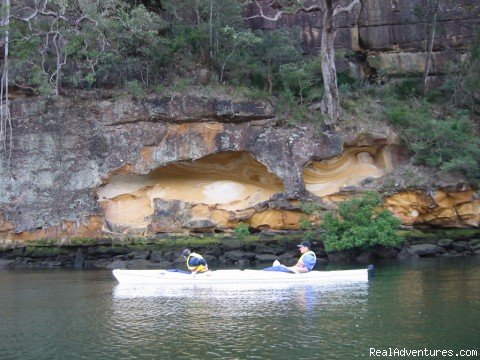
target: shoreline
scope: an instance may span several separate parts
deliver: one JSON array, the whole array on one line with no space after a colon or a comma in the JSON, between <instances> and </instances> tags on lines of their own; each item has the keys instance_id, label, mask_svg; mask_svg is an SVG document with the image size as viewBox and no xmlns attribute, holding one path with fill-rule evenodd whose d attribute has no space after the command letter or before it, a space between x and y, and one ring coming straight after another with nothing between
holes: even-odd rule
<instances>
[{"instance_id":1,"label":"shoreline","mask_svg":"<svg viewBox=\"0 0 480 360\"><path fill-rule=\"evenodd\" d=\"M241 268L269 266L276 259L287 265L292 265L297 261L299 254L296 246L305 236L305 232L273 233L262 232L239 238L229 234L210 234L180 235L164 234L154 237L129 237L110 239L101 239L77 238L66 240L50 240L21 243L2 244L0 251L0 269L37 269L60 268L111 269L115 268L128 269L163 269L178 268L184 266L184 260L181 255L182 250L187 247L203 255L211 267L236 267ZM480 231L476 229L456 229L431 231L409 230L404 234L406 239L399 247L390 247L376 246L371 248L329 253L324 251L322 242L316 236L312 241L312 250L317 254L317 265L350 263L367 264L382 260L402 260L414 258L445 257L464 257L480 255Z\"/></svg>"}]
</instances>

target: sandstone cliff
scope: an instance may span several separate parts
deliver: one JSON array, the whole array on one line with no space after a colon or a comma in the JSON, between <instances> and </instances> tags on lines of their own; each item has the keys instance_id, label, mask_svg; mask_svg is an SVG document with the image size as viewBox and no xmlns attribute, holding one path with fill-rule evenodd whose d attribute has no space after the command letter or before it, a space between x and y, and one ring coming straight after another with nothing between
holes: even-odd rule
<instances>
[{"instance_id":1,"label":"sandstone cliff","mask_svg":"<svg viewBox=\"0 0 480 360\"><path fill-rule=\"evenodd\" d=\"M478 227L480 216L478 194L467 188L459 188L453 184L445 189L425 188L409 189L395 171L404 163L395 135L386 127L365 133L360 127L355 130L321 131L312 125L284 127L276 124L275 109L269 102L241 100L227 97L208 97L188 95L167 97L153 97L140 101L118 98L99 100L33 98L16 100L13 105L15 145L10 165L2 158L0 197L0 236L4 243L50 238L57 239L77 237L99 238L124 234L140 234L175 233L189 231L222 231L233 228L241 222L257 229L285 230L298 228L302 212L301 203L313 199L324 209L334 208L337 202L371 188L385 191L385 205L408 225L428 224L437 226ZM389 177L395 176L396 185L388 182Z\"/></svg>"},{"instance_id":2,"label":"sandstone cliff","mask_svg":"<svg viewBox=\"0 0 480 360\"><path fill-rule=\"evenodd\" d=\"M254 229L288 230L298 228L302 215L302 202L315 201L325 210L334 208L338 202L368 189L383 191L385 205L407 225L419 225L453 227L478 227L480 220L479 193L454 180L421 182L430 175L418 168L404 168L405 157L394 132L385 125L373 127L362 126L362 119L356 119L357 126L324 131L312 125L279 125L274 103L221 95L216 96L173 94L168 96L151 96L141 101L120 97L92 98L19 98L12 103L14 145L11 159L0 157L0 240L5 244L38 239L68 239L74 237L102 238L125 234L151 234L192 231L224 231L244 222ZM425 32L429 22L415 11L418 1L385 1L363 0L354 12L339 19L338 48L347 50L347 57L339 57L339 69L349 69L360 78L373 76L421 74L424 66ZM442 10L435 40L431 76L441 75L451 68L449 64L461 62L464 51L475 35L480 20L480 3L473 1L441 2ZM259 19L249 21L252 28L298 27L306 53L316 53L320 43L321 13L285 16L277 23Z\"/></svg>"}]
</instances>

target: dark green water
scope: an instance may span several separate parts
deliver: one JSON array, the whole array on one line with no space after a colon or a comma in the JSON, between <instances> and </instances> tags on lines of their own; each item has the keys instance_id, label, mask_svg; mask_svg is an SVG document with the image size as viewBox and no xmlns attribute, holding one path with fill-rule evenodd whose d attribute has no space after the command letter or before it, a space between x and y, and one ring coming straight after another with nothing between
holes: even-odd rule
<instances>
[{"instance_id":1,"label":"dark green water","mask_svg":"<svg viewBox=\"0 0 480 360\"><path fill-rule=\"evenodd\" d=\"M117 284L109 271L0 271L0 359L286 359L337 359L370 358L370 350L406 349L451 350L455 354L462 350L475 350L480 354L480 257L474 258L421 260L409 263L378 266L376 278L368 283L338 287L303 286L280 288L258 289L249 291L230 288L181 288L123 287ZM461 358L479 359L479 355Z\"/></svg>"}]
</instances>

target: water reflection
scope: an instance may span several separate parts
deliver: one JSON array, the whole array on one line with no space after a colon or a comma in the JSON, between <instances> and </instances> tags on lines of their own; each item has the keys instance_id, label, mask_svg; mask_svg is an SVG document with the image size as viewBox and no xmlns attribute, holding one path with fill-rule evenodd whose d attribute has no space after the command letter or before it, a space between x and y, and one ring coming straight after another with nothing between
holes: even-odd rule
<instances>
[{"instance_id":1,"label":"water reflection","mask_svg":"<svg viewBox=\"0 0 480 360\"><path fill-rule=\"evenodd\" d=\"M242 289L230 286L189 286L167 287L118 285L110 272L88 271L0 272L0 359L36 360L41 359L186 359L191 357L214 359L349 359L355 357L368 357L368 348L373 347L479 349L476 334L480 333L480 257L445 262L438 259L379 267L375 280L365 283L336 286L303 285L257 289Z\"/></svg>"},{"instance_id":2,"label":"water reflection","mask_svg":"<svg viewBox=\"0 0 480 360\"><path fill-rule=\"evenodd\" d=\"M144 337L155 337L173 352L168 354L169 358L184 358L188 356L188 350L181 347L172 349L172 343L187 344L194 344L197 351L204 357L240 359L271 358L302 358L302 352L312 358L321 356L322 346L332 334L342 330L338 322L339 317L344 317L346 322L354 316L362 317L367 312L368 284L359 283L341 286L301 284L296 286L270 287L262 289L252 289L221 285L209 286L173 286L163 287L147 285L116 285L113 290L109 324L116 327L117 342L130 341L135 338L133 333L140 334Z\"/></svg>"},{"instance_id":3,"label":"water reflection","mask_svg":"<svg viewBox=\"0 0 480 360\"><path fill-rule=\"evenodd\" d=\"M126 284L117 284L113 291L113 295L114 299L151 298L149 297L168 297L197 298L207 297L211 299L249 299L256 300L268 297L282 300L286 297L296 297L299 301L310 302L320 293L324 294L333 293L343 293L363 291L368 291L368 283L354 283L352 284L330 284L326 285L306 284L219 284L212 285L204 284L170 284L166 286L161 286L149 284L140 284L136 285Z\"/></svg>"}]
</instances>

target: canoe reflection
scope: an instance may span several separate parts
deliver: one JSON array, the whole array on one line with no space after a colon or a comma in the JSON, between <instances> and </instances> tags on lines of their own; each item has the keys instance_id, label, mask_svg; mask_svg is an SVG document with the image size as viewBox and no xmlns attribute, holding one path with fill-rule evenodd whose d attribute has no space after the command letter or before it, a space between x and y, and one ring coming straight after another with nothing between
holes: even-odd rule
<instances>
[{"instance_id":1,"label":"canoe reflection","mask_svg":"<svg viewBox=\"0 0 480 360\"><path fill-rule=\"evenodd\" d=\"M113 296L115 300L125 299L146 298L170 298L174 297L202 299L237 299L255 301L264 301L268 299L275 301L280 301L286 298L297 300L299 304L303 304L307 307L314 303L316 299L323 297L329 293L329 296L343 294L352 294L367 293L368 289L368 283L340 284L329 284L325 285L311 284L267 284L263 283L252 286L252 284L217 284L213 285L201 284L157 286L153 285L145 284L132 285L128 284L117 284L114 289Z\"/></svg>"}]
</instances>

